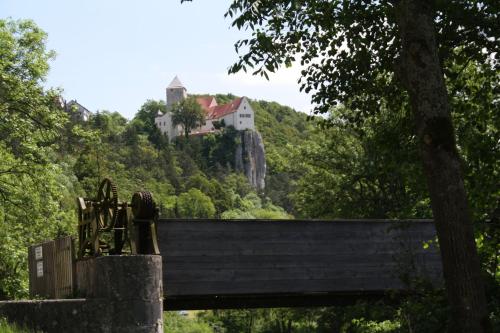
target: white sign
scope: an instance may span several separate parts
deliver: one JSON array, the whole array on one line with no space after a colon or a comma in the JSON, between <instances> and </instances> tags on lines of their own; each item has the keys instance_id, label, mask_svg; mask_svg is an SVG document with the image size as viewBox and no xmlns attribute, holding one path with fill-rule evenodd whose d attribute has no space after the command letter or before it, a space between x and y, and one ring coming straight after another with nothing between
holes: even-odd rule
<instances>
[{"instance_id":1,"label":"white sign","mask_svg":"<svg viewBox=\"0 0 500 333\"><path fill-rule=\"evenodd\" d=\"M43 257L42 246L39 246L35 247L35 260L41 260Z\"/></svg>"},{"instance_id":2,"label":"white sign","mask_svg":"<svg viewBox=\"0 0 500 333\"><path fill-rule=\"evenodd\" d=\"M36 265L37 271L37 277L43 277L43 261L38 261Z\"/></svg>"}]
</instances>

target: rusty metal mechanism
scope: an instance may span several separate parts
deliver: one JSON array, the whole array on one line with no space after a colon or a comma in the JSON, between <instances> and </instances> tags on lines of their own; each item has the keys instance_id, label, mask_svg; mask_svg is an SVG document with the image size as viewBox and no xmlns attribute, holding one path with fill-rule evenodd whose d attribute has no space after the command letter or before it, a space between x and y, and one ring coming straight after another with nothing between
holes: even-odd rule
<instances>
[{"instance_id":1,"label":"rusty metal mechanism","mask_svg":"<svg viewBox=\"0 0 500 333\"><path fill-rule=\"evenodd\" d=\"M130 203L119 201L117 188L109 178L105 178L100 184L96 199L77 197L78 215L78 258L103 255L138 254L159 254L156 233L156 222L158 218L158 210L150 192L142 191L134 193Z\"/></svg>"}]
</instances>

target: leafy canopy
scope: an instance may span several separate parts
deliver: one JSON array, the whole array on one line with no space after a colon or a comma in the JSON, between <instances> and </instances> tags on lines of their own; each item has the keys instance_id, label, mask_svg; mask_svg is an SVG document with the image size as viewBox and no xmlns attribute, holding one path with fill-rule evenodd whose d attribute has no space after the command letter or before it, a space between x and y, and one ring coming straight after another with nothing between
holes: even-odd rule
<instances>
[{"instance_id":1,"label":"leafy canopy","mask_svg":"<svg viewBox=\"0 0 500 333\"><path fill-rule=\"evenodd\" d=\"M178 211L180 216L188 218L214 218L216 211L215 207L210 198L198 189L192 188L187 192L183 193L178 197L177 201L177 205Z\"/></svg>"},{"instance_id":2,"label":"leafy canopy","mask_svg":"<svg viewBox=\"0 0 500 333\"><path fill-rule=\"evenodd\" d=\"M180 102L173 105L171 110L172 116L172 120L174 125L182 125L186 139L191 131L191 130L205 123L205 114L203 110L196 100L196 98L192 96L185 99Z\"/></svg>"},{"instance_id":3,"label":"leafy canopy","mask_svg":"<svg viewBox=\"0 0 500 333\"><path fill-rule=\"evenodd\" d=\"M49 67L48 62L53 56L52 52L45 50L46 34L31 21L0 20L0 219L0 299L24 294L27 288L26 278L27 272L26 257L26 249L29 245L68 231L68 221L72 218L72 214L68 214L66 196L73 190L71 180L66 172L67 165L54 163L53 158L61 132L67 120L66 116L57 105L58 92L45 90L42 85Z\"/></svg>"},{"instance_id":4,"label":"leafy canopy","mask_svg":"<svg viewBox=\"0 0 500 333\"><path fill-rule=\"evenodd\" d=\"M341 115L351 121L356 122L366 113L377 111L386 102L394 108L400 107L402 91L397 81L402 79L398 66L402 46L396 22L397 8L395 1L307 0L234 0L225 14L233 19L233 25L239 29L251 29L251 37L239 41L234 45L240 55L238 60L229 70L230 74L242 70L255 69L253 73L268 77L268 72L273 72L283 65L288 67L298 62L304 67L299 82L302 90L312 94L312 102L316 105L315 113L327 113L332 106L342 104L357 112ZM446 76L457 75L448 69L451 63L464 66L470 61L484 62L490 56L498 60L497 48L500 37L499 21L500 3L495 0L473 1L456 0L452 1L433 1L439 54Z\"/></svg>"},{"instance_id":5,"label":"leafy canopy","mask_svg":"<svg viewBox=\"0 0 500 333\"><path fill-rule=\"evenodd\" d=\"M25 162L41 162L44 158L44 149L57 141L59 132L66 120L65 116L62 111L56 109L57 91L45 91L41 83L45 80L49 67L48 62L55 54L45 49L46 34L31 21L0 20L0 140L6 144L6 148Z\"/></svg>"}]
</instances>

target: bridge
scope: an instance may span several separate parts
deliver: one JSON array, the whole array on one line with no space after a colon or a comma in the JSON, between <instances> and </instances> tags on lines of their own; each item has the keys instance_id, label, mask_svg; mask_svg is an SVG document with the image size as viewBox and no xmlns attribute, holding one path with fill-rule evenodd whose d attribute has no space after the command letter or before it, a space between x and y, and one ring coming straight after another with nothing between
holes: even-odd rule
<instances>
[{"instance_id":1,"label":"bridge","mask_svg":"<svg viewBox=\"0 0 500 333\"><path fill-rule=\"evenodd\" d=\"M0 313L11 321L36 329L51 332L111 331L116 332L162 332L162 310L333 305L351 303L364 299L398 300L398 296L415 290L414 280L422 279L437 287L442 287L442 268L434 224L429 220L257 220L155 219L153 224L150 220L138 220L131 235L137 235L135 255L109 255L87 256L77 261L75 272L70 236L30 247L30 292L50 298L33 300L0 302ZM157 251L153 237L155 228L160 255L147 255ZM84 241L83 251L92 250L93 242ZM76 290L81 299L60 299L71 295ZM123 239L120 232L115 234L115 242ZM76 287L71 285L76 279Z\"/></svg>"},{"instance_id":2,"label":"bridge","mask_svg":"<svg viewBox=\"0 0 500 333\"><path fill-rule=\"evenodd\" d=\"M356 301L361 298L380 298L393 291L404 293L412 291L414 279L424 279L435 286L442 286L442 269L440 253L435 241L436 233L433 222L428 220L263 220L160 219L157 224L157 233L163 269L164 308L168 310L255 307L329 305Z\"/></svg>"}]
</instances>

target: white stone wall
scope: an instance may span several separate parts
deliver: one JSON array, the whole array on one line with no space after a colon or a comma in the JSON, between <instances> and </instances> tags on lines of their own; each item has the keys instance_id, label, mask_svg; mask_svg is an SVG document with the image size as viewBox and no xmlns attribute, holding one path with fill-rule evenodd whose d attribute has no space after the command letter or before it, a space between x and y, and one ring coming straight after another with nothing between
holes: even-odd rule
<instances>
[{"instance_id":1,"label":"white stone wall","mask_svg":"<svg viewBox=\"0 0 500 333\"><path fill-rule=\"evenodd\" d=\"M234 119L234 113L232 113L225 116L218 120L224 120L226 128L228 126L235 126Z\"/></svg>"},{"instance_id":2,"label":"white stone wall","mask_svg":"<svg viewBox=\"0 0 500 333\"><path fill-rule=\"evenodd\" d=\"M160 130L161 134L167 134L170 140L177 136L181 133L181 128L180 130L179 126L174 127L172 121L170 112L166 112L163 116L157 117L155 119L155 123Z\"/></svg>"},{"instance_id":3,"label":"white stone wall","mask_svg":"<svg viewBox=\"0 0 500 333\"><path fill-rule=\"evenodd\" d=\"M255 130L254 119L255 115L253 110L247 98L245 96L242 100L238 109L234 114L234 127L238 130L243 130L248 129Z\"/></svg>"}]
</instances>

